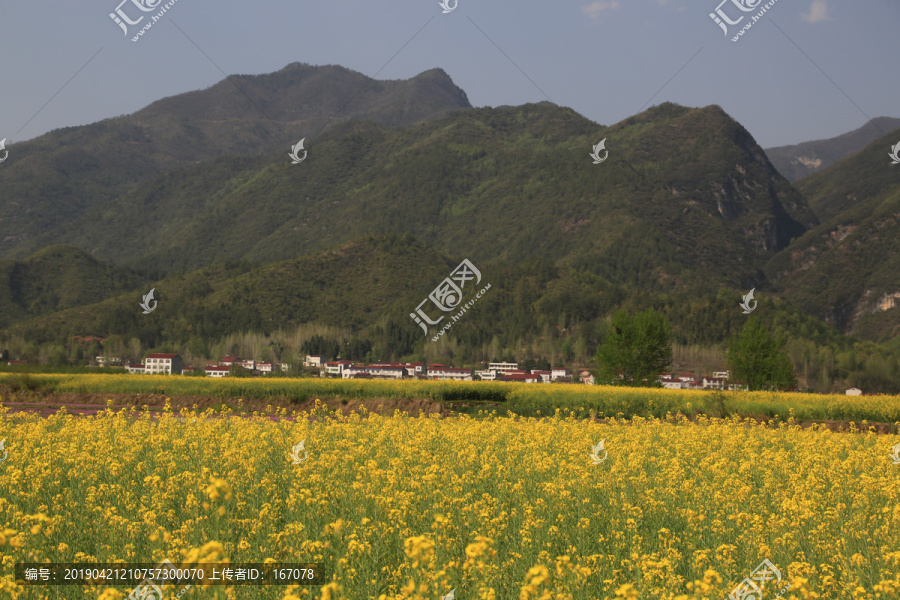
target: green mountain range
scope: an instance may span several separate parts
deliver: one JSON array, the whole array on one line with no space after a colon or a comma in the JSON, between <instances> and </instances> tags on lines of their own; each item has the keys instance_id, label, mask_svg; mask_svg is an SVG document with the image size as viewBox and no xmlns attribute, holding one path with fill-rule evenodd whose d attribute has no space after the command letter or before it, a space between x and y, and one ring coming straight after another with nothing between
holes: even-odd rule
<instances>
[{"instance_id":1,"label":"green mountain range","mask_svg":"<svg viewBox=\"0 0 900 600\"><path fill-rule=\"evenodd\" d=\"M842 330L868 339L888 340L900 336L900 300L900 166L891 164L888 154L893 137L887 136L874 142L859 152L799 182L797 186L823 220L822 224L810 231L773 259L767 267L767 272L787 302L809 314L820 318Z\"/></svg>"},{"instance_id":2,"label":"green mountain range","mask_svg":"<svg viewBox=\"0 0 900 600\"><path fill-rule=\"evenodd\" d=\"M464 253L473 260L512 263L538 257L588 270L613 281L669 288L699 280L744 288L759 283L764 263L818 222L802 197L773 169L749 133L717 107L692 109L665 103L611 127L601 127L567 109L545 104L467 110L398 130L364 121L336 125L317 139L304 163L293 165L284 152L255 158L221 157L146 181L111 201L87 208L61 228L70 240L82 233L93 241L93 255L131 267L190 270L221 260L246 260L263 263L321 251L369 235L410 234L444 254ZM597 139L606 137L611 156L600 166L587 156Z\"/></svg>"},{"instance_id":3,"label":"green mountain range","mask_svg":"<svg viewBox=\"0 0 900 600\"><path fill-rule=\"evenodd\" d=\"M230 78L207 90L164 99L135 114L84 127L64 129L14 147L0 172L0 255L0 342L63 345L76 335L132 337L144 348L169 348L199 356L224 337L313 325L370 342L382 358L427 354L437 347L447 360L523 352L586 360L602 339L607 315L617 308L664 310L679 344L719 345L741 327L740 296L755 287L762 319L790 340L796 361L818 364L845 352L839 376L833 369L821 382L848 377L891 351L859 342L900 340L900 259L897 218L900 214L900 169L891 169L886 136L793 185L775 169L749 132L717 106L691 108L665 103L610 126L601 126L568 109L545 103L475 109L442 70L433 70L402 82L376 82L342 68L291 65L272 75ZM464 257L472 260L492 286L490 294L434 346L409 315ZM880 361L868 380L888 386L896 366ZM308 156L301 164L292 164L287 150L303 136ZM146 316L137 305L153 287L159 307ZM603 139L609 157L597 165L588 154ZM809 358L809 343L833 357Z\"/></svg>"},{"instance_id":4,"label":"green mountain range","mask_svg":"<svg viewBox=\"0 0 900 600\"><path fill-rule=\"evenodd\" d=\"M22 258L48 245L63 243L74 244L105 260L118 263L122 246L110 245L110 234L93 227L80 228L76 223L100 217L127 220L119 200L145 181L164 186L169 174L221 157L272 155L277 152L283 157L301 138L310 143L330 127L349 120L363 119L391 127L402 127L470 107L467 97L440 68L428 71L406 81L378 81L338 66L316 67L294 63L271 75L232 76L209 88L160 100L138 112L85 126L61 129L10 147L9 157L0 170L0 258Z\"/></svg>"}]
</instances>

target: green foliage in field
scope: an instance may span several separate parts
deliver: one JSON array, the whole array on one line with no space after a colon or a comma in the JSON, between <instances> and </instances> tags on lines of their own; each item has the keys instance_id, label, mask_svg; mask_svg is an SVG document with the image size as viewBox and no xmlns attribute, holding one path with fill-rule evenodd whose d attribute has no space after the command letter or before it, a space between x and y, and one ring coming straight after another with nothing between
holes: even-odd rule
<instances>
[{"instance_id":1,"label":"green foliage in field","mask_svg":"<svg viewBox=\"0 0 900 600\"><path fill-rule=\"evenodd\" d=\"M773 340L770 334L761 324L758 318L750 317L739 335L730 342L727 357L732 379L746 382L750 391L769 389L792 389L797 385L793 366L787 354L782 350L783 342L779 340Z\"/></svg>"},{"instance_id":2,"label":"green foliage in field","mask_svg":"<svg viewBox=\"0 0 900 600\"><path fill-rule=\"evenodd\" d=\"M605 337L595 357L598 384L609 385L661 387L657 380L660 374L672 364L672 354L670 326L665 316L651 309L632 315L622 309L613 316Z\"/></svg>"}]
</instances>

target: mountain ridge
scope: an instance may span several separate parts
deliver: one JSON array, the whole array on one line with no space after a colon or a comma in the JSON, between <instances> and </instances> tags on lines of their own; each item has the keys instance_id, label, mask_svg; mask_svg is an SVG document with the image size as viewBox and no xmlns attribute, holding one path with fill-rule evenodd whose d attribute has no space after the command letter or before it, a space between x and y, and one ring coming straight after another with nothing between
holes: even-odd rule
<instances>
[{"instance_id":1,"label":"mountain ridge","mask_svg":"<svg viewBox=\"0 0 900 600\"><path fill-rule=\"evenodd\" d=\"M767 148L765 152L777 170L793 183L822 170L838 161L859 151L874 141L893 131L900 129L900 118L879 117L869 121L857 129L831 138L808 141L798 144Z\"/></svg>"}]
</instances>

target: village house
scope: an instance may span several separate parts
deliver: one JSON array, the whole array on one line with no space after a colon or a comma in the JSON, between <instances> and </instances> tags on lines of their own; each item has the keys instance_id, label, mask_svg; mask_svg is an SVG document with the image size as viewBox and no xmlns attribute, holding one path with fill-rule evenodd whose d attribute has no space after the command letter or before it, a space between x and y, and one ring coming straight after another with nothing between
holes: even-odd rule
<instances>
[{"instance_id":1,"label":"village house","mask_svg":"<svg viewBox=\"0 0 900 600\"><path fill-rule=\"evenodd\" d=\"M206 375L209 377L224 377L229 376L230 372L230 366L220 365L214 366L207 366L205 369Z\"/></svg>"},{"instance_id":2,"label":"village house","mask_svg":"<svg viewBox=\"0 0 900 600\"><path fill-rule=\"evenodd\" d=\"M669 389L686 389L685 382L675 378L668 377L666 378L661 378L660 380L664 388Z\"/></svg>"},{"instance_id":3,"label":"village house","mask_svg":"<svg viewBox=\"0 0 900 600\"><path fill-rule=\"evenodd\" d=\"M305 360L303 364L307 367L318 368L322 368L325 362L325 357L322 355L307 355Z\"/></svg>"},{"instance_id":4,"label":"village house","mask_svg":"<svg viewBox=\"0 0 900 600\"><path fill-rule=\"evenodd\" d=\"M853 388L847 389L845 393L846 395L855 396L862 395L862 390L858 388L854 387Z\"/></svg>"},{"instance_id":5,"label":"village house","mask_svg":"<svg viewBox=\"0 0 900 600\"><path fill-rule=\"evenodd\" d=\"M255 360L242 360L238 362L240 366L251 371L255 369L256 365L256 364Z\"/></svg>"},{"instance_id":6,"label":"village house","mask_svg":"<svg viewBox=\"0 0 900 600\"><path fill-rule=\"evenodd\" d=\"M261 362L256 364L256 369L261 373L272 373L275 367L275 364L270 362Z\"/></svg>"},{"instance_id":7,"label":"village house","mask_svg":"<svg viewBox=\"0 0 900 600\"><path fill-rule=\"evenodd\" d=\"M500 376L497 380L504 382L536 383L540 382L540 376L538 375L523 373L512 373Z\"/></svg>"},{"instance_id":8,"label":"village house","mask_svg":"<svg viewBox=\"0 0 900 600\"><path fill-rule=\"evenodd\" d=\"M382 379L401 379L406 377L407 371L405 367L399 363L379 363L368 365L364 367L353 367L345 368L342 374L342 378L357 378L363 374L367 374L372 377Z\"/></svg>"},{"instance_id":9,"label":"village house","mask_svg":"<svg viewBox=\"0 0 900 600\"><path fill-rule=\"evenodd\" d=\"M424 363L405 363L405 367L410 377L422 375L426 374L426 369Z\"/></svg>"},{"instance_id":10,"label":"village house","mask_svg":"<svg viewBox=\"0 0 900 600\"><path fill-rule=\"evenodd\" d=\"M344 370L353 366L352 361L338 361L334 362L328 362L324 363L325 367L323 372L319 375L327 375L335 377L343 377L342 373Z\"/></svg>"},{"instance_id":11,"label":"village house","mask_svg":"<svg viewBox=\"0 0 900 600\"><path fill-rule=\"evenodd\" d=\"M448 367L438 364L428 365L427 371L429 379L444 380L472 381L473 377L472 370L459 368Z\"/></svg>"},{"instance_id":12,"label":"village house","mask_svg":"<svg viewBox=\"0 0 900 600\"><path fill-rule=\"evenodd\" d=\"M481 380L486 381L493 381L497 379L497 370L487 369L489 370L475 371L475 373Z\"/></svg>"},{"instance_id":13,"label":"village house","mask_svg":"<svg viewBox=\"0 0 900 600\"><path fill-rule=\"evenodd\" d=\"M156 354L149 354L144 361L145 366L143 371L147 374L181 374L183 365L181 357L176 354L168 354L158 353Z\"/></svg>"},{"instance_id":14,"label":"village house","mask_svg":"<svg viewBox=\"0 0 900 600\"><path fill-rule=\"evenodd\" d=\"M595 379L593 375L588 370L584 370L579 373L579 377L582 383L589 385L595 385Z\"/></svg>"},{"instance_id":15,"label":"village house","mask_svg":"<svg viewBox=\"0 0 900 600\"><path fill-rule=\"evenodd\" d=\"M132 363L125 367L129 374L144 374L145 370L144 364L136 364Z\"/></svg>"},{"instance_id":16,"label":"village house","mask_svg":"<svg viewBox=\"0 0 900 600\"><path fill-rule=\"evenodd\" d=\"M714 377L703 377L702 382L702 388L707 389L723 390L725 388L726 378L717 377L713 376Z\"/></svg>"},{"instance_id":17,"label":"village house","mask_svg":"<svg viewBox=\"0 0 900 600\"><path fill-rule=\"evenodd\" d=\"M552 375L552 371L538 370L532 370L530 375L536 375L538 378L538 382L543 383L550 383Z\"/></svg>"},{"instance_id":18,"label":"village house","mask_svg":"<svg viewBox=\"0 0 900 600\"><path fill-rule=\"evenodd\" d=\"M555 380L563 378L570 377L572 373L568 369L562 368L553 368L551 372L551 380Z\"/></svg>"},{"instance_id":19,"label":"village house","mask_svg":"<svg viewBox=\"0 0 900 600\"><path fill-rule=\"evenodd\" d=\"M229 356L231 355L225 357L218 363L222 366L226 366L231 367L235 362L240 363L241 359L239 357Z\"/></svg>"},{"instance_id":20,"label":"village house","mask_svg":"<svg viewBox=\"0 0 900 600\"><path fill-rule=\"evenodd\" d=\"M518 368L518 364L514 362L509 363L505 362L494 362L488 364L488 369L497 371L501 372L514 371L520 370Z\"/></svg>"}]
</instances>

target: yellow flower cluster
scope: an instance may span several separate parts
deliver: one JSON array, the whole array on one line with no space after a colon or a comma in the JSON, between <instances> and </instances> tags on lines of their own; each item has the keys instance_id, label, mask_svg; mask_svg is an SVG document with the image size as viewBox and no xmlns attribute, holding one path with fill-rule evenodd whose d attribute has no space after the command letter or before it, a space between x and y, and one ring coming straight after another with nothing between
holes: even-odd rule
<instances>
[{"instance_id":1,"label":"yellow flower cluster","mask_svg":"<svg viewBox=\"0 0 900 600\"><path fill-rule=\"evenodd\" d=\"M438 600L454 589L456 600L616 600L620 599L721 600L767 558L781 570L783 580L767 585L766 600L790 583L783 599L900 598L900 468L888 457L897 438L869 433L841 434L792 426L760 427L733 420L638 419L601 424L557 416L539 419L496 416L440 418L360 414L318 421L275 421L264 417L219 419L193 412L153 420L137 411L105 412L95 417L8 415L0 408L0 434L10 455L0 468L0 598L125 599L132 590L114 585L54 588L14 581L13 566L19 562L232 563L318 563L324 578L317 584L302 586L194 586L180 599L367 600ZM309 459L295 465L290 450L304 438ZM589 452L603 439L608 458L594 465ZM168 585L164 598L176 599L176 586Z\"/></svg>"}]
</instances>

